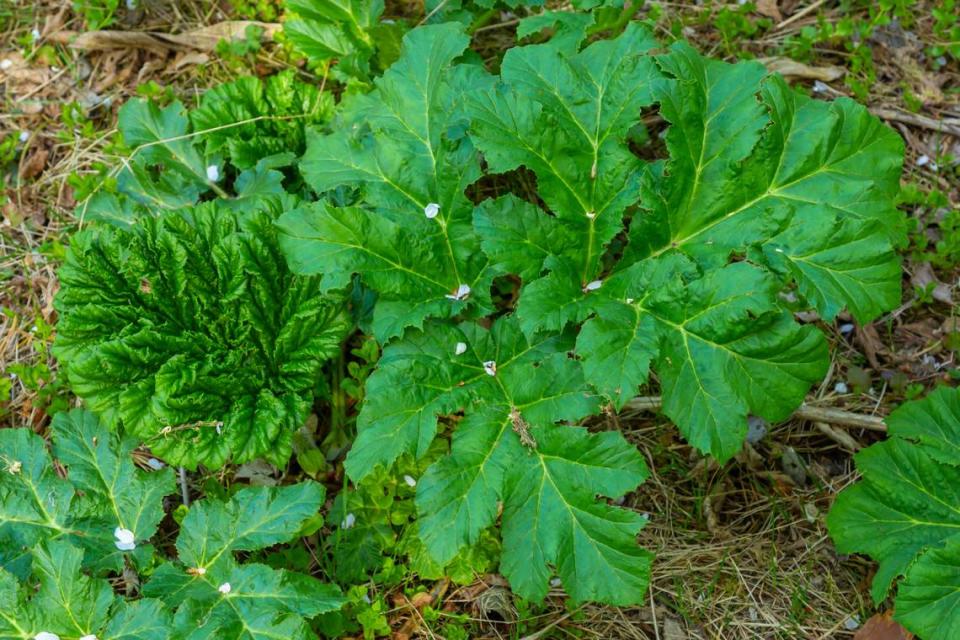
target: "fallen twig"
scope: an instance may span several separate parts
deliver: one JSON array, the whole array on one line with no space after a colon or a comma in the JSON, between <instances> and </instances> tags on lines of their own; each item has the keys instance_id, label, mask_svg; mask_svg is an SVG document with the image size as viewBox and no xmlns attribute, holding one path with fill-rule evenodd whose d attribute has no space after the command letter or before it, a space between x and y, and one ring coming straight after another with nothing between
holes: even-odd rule
<instances>
[{"instance_id":1,"label":"fallen twig","mask_svg":"<svg viewBox=\"0 0 960 640\"><path fill-rule=\"evenodd\" d=\"M928 129L942 133L946 133L955 136L960 137L960 118L952 118L936 119L923 115L910 113L894 109L880 108L871 108L870 112L882 119L899 122Z\"/></svg>"},{"instance_id":2,"label":"fallen twig","mask_svg":"<svg viewBox=\"0 0 960 640\"><path fill-rule=\"evenodd\" d=\"M887 426L881 417L832 408L815 406L804 403L793 413L793 417L814 422L819 422L848 427L859 428L883 432L887 432ZM660 409L662 405L662 398L655 396L639 396L628 402L626 408L642 411L655 411Z\"/></svg>"}]
</instances>

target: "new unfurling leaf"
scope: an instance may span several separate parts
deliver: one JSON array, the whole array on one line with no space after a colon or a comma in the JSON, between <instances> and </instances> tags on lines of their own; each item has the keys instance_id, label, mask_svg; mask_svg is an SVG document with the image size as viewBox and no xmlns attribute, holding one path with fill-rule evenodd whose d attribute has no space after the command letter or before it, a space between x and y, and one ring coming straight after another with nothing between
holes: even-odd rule
<instances>
[{"instance_id":1,"label":"new unfurling leaf","mask_svg":"<svg viewBox=\"0 0 960 640\"><path fill-rule=\"evenodd\" d=\"M289 199L268 198L234 208L219 200L145 219L128 231L103 226L75 235L60 275L61 287L56 303L61 316L54 352L65 366L74 391L112 427L140 437L161 457L174 464L219 466L229 459L239 463L262 456L280 465L290 456L292 436L308 416L321 364L336 352L349 325L337 296L321 292L319 278L291 274L278 248L272 223Z\"/></svg>"}]
</instances>

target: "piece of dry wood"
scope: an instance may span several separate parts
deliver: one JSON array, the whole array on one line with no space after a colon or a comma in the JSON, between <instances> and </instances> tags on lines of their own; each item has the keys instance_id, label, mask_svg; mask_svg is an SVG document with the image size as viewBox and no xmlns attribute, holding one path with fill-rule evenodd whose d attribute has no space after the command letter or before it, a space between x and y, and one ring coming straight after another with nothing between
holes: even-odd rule
<instances>
[{"instance_id":1,"label":"piece of dry wood","mask_svg":"<svg viewBox=\"0 0 960 640\"><path fill-rule=\"evenodd\" d=\"M960 137L960 118L950 118L936 119L923 115L906 112L897 109L879 108L870 109L871 113L882 119L892 121L899 122L955 136Z\"/></svg>"},{"instance_id":2,"label":"piece of dry wood","mask_svg":"<svg viewBox=\"0 0 960 640\"><path fill-rule=\"evenodd\" d=\"M840 79L845 73L844 69L833 65L817 66L812 66L784 57L770 57L758 59L769 71L779 73L787 79L796 78L800 79L819 80L823 82L830 82Z\"/></svg>"},{"instance_id":3,"label":"piece of dry wood","mask_svg":"<svg viewBox=\"0 0 960 640\"><path fill-rule=\"evenodd\" d=\"M861 428L874 431L886 432L887 427L882 417L857 413L833 408L816 406L804 403L793 413L793 417L814 422L821 422L829 424L855 428ZM625 408L641 411L652 411L659 410L662 405L662 398L655 396L638 396L627 403Z\"/></svg>"},{"instance_id":4,"label":"piece of dry wood","mask_svg":"<svg viewBox=\"0 0 960 640\"><path fill-rule=\"evenodd\" d=\"M194 50L210 52L215 50L218 43L223 40L245 39L248 27L254 26L262 29L261 42L273 41L274 35L283 27L278 23L269 23L254 21L225 21L179 34L156 32L144 32L105 30L80 33L69 31L61 31L51 35L48 39L80 50L95 51L133 49L144 49L156 52Z\"/></svg>"}]
</instances>

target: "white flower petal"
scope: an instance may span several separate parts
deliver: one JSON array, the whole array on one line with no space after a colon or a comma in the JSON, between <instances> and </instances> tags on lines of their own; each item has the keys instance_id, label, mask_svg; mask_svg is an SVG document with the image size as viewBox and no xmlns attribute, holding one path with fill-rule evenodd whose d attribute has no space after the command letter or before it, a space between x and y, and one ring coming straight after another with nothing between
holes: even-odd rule
<instances>
[{"instance_id":1,"label":"white flower petal","mask_svg":"<svg viewBox=\"0 0 960 640\"><path fill-rule=\"evenodd\" d=\"M147 465L151 468L155 470L161 470L165 467L164 463L157 459L153 458L149 458L147 461Z\"/></svg>"},{"instance_id":2,"label":"white flower petal","mask_svg":"<svg viewBox=\"0 0 960 640\"><path fill-rule=\"evenodd\" d=\"M202 567L197 567L195 570L195 574L199 576L202 576L206 574L207 570L206 568L201 566Z\"/></svg>"},{"instance_id":3,"label":"white flower petal","mask_svg":"<svg viewBox=\"0 0 960 640\"><path fill-rule=\"evenodd\" d=\"M406 484L410 487L415 487L417 483L416 479L409 475L404 475L404 480Z\"/></svg>"},{"instance_id":4,"label":"white flower petal","mask_svg":"<svg viewBox=\"0 0 960 640\"><path fill-rule=\"evenodd\" d=\"M5 60L0 61L0 70L4 70L5 71L9 69L13 66L13 62L12 61L8 59L3 59Z\"/></svg>"},{"instance_id":5,"label":"white flower petal","mask_svg":"<svg viewBox=\"0 0 960 640\"><path fill-rule=\"evenodd\" d=\"M23 131L19 134L18 138L20 142L25 142L29 139L30 135L28 131Z\"/></svg>"},{"instance_id":6,"label":"white flower petal","mask_svg":"<svg viewBox=\"0 0 960 640\"><path fill-rule=\"evenodd\" d=\"M34 636L34 640L60 640L60 636L56 634L44 631L41 631Z\"/></svg>"},{"instance_id":7,"label":"white flower petal","mask_svg":"<svg viewBox=\"0 0 960 640\"><path fill-rule=\"evenodd\" d=\"M424 213L427 218L430 219L436 218L439 213L440 209L440 205L436 203L428 203L424 208Z\"/></svg>"},{"instance_id":8,"label":"white flower petal","mask_svg":"<svg viewBox=\"0 0 960 640\"><path fill-rule=\"evenodd\" d=\"M40 39L41 35L39 30L35 28L31 31L31 36L33 41L36 41Z\"/></svg>"},{"instance_id":9,"label":"white flower petal","mask_svg":"<svg viewBox=\"0 0 960 640\"><path fill-rule=\"evenodd\" d=\"M455 355L461 355L466 352L467 348L466 343L462 342L457 342L455 349Z\"/></svg>"},{"instance_id":10,"label":"white flower petal","mask_svg":"<svg viewBox=\"0 0 960 640\"><path fill-rule=\"evenodd\" d=\"M135 534L130 530L120 527L114 529L115 545L118 550L125 551L132 551L136 548L135 539Z\"/></svg>"},{"instance_id":11,"label":"white flower petal","mask_svg":"<svg viewBox=\"0 0 960 640\"><path fill-rule=\"evenodd\" d=\"M87 635L83 636L78 640L98 640L97 636L93 634L89 634Z\"/></svg>"},{"instance_id":12,"label":"white flower petal","mask_svg":"<svg viewBox=\"0 0 960 640\"><path fill-rule=\"evenodd\" d=\"M485 361L483 364L484 371L491 376L496 376L496 362L491 360L492 361Z\"/></svg>"},{"instance_id":13,"label":"white flower petal","mask_svg":"<svg viewBox=\"0 0 960 640\"><path fill-rule=\"evenodd\" d=\"M585 214L587 218L592 220L593 219L596 217L596 213L592 211L589 211L585 213Z\"/></svg>"},{"instance_id":14,"label":"white flower petal","mask_svg":"<svg viewBox=\"0 0 960 640\"><path fill-rule=\"evenodd\" d=\"M459 301L464 299L471 293L471 289L469 285L465 284L460 284L454 294L447 294L446 298L453 300Z\"/></svg>"},{"instance_id":15,"label":"white flower petal","mask_svg":"<svg viewBox=\"0 0 960 640\"><path fill-rule=\"evenodd\" d=\"M218 591L222 594L228 594L231 592L232 588L229 582L225 582L218 587Z\"/></svg>"},{"instance_id":16,"label":"white flower petal","mask_svg":"<svg viewBox=\"0 0 960 640\"><path fill-rule=\"evenodd\" d=\"M117 541L125 543L130 543L135 541L135 534L128 529L117 526L114 531L114 535Z\"/></svg>"},{"instance_id":17,"label":"white flower petal","mask_svg":"<svg viewBox=\"0 0 960 640\"><path fill-rule=\"evenodd\" d=\"M352 513L348 513L343 521L342 520L341 527L343 529L349 529L356 525L356 516Z\"/></svg>"},{"instance_id":18,"label":"white flower petal","mask_svg":"<svg viewBox=\"0 0 960 640\"><path fill-rule=\"evenodd\" d=\"M584 291L593 291L601 288L602 284L602 280L595 280L590 282L584 286Z\"/></svg>"},{"instance_id":19,"label":"white flower petal","mask_svg":"<svg viewBox=\"0 0 960 640\"><path fill-rule=\"evenodd\" d=\"M220 174L218 165L211 165L206 168L207 179L213 182L217 182L220 178Z\"/></svg>"}]
</instances>

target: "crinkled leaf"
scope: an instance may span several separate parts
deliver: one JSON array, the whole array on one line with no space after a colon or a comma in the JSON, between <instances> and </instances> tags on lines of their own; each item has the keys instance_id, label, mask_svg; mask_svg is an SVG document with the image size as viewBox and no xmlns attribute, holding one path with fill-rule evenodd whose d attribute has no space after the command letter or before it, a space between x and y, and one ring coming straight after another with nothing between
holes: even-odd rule
<instances>
[{"instance_id":1,"label":"crinkled leaf","mask_svg":"<svg viewBox=\"0 0 960 640\"><path fill-rule=\"evenodd\" d=\"M238 169L253 169L262 158L288 152L298 155L303 153L306 143L305 128L324 122L330 117L333 106L331 94L296 79L293 71L289 70L263 81L255 77L246 77L214 87L204 93L200 105L189 114L193 129L205 143L207 156L223 152Z\"/></svg>"},{"instance_id":2,"label":"crinkled leaf","mask_svg":"<svg viewBox=\"0 0 960 640\"><path fill-rule=\"evenodd\" d=\"M960 627L960 612L957 608L960 579L957 571L960 542L960 457L956 448L960 438L960 390L940 388L922 400L905 404L886 419L889 438L858 453L855 460L863 479L839 495L828 517L829 529L840 553L864 552L880 563L873 580L872 595L877 604L886 597L894 579L903 576L895 603L895 618L910 630L924 638L952 637Z\"/></svg>"},{"instance_id":3,"label":"crinkled leaf","mask_svg":"<svg viewBox=\"0 0 960 640\"><path fill-rule=\"evenodd\" d=\"M321 292L319 278L291 274L279 250L272 222L286 204L281 198L261 198L240 212L217 201L147 219L130 231L99 227L74 236L65 265L60 270L61 289L56 302L60 317L55 352L65 366L74 391L111 426L119 426L147 441L155 453L175 464L220 466L229 458L240 462L263 456L280 465L290 456L292 434L306 419L319 368L324 360L336 352L348 326L337 297Z\"/></svg>"}]
</instances>

